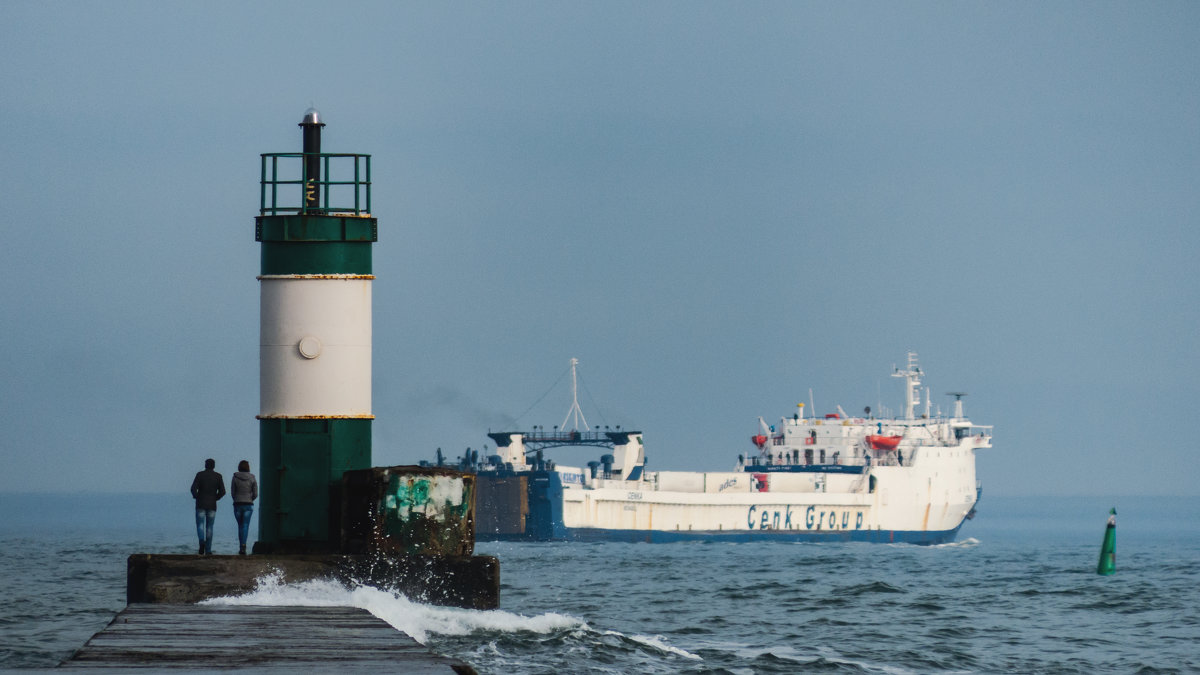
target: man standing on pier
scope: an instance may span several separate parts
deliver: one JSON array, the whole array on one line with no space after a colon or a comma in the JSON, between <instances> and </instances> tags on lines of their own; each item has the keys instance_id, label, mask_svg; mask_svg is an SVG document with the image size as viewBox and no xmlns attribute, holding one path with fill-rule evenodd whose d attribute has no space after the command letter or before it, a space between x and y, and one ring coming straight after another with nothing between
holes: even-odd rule
<instances>
[{"instance_id":1,"label":"man standing on pier","mask_svg":"<svg viewBox=\"0 0 1200 675\"><path fill-rule=\"evenodd\" d=\"M216 502L226 494L223 478L219 473L215 472L215 461L210 458L205 460L205 470L197 473L191 487L191 494L195 498L197 535L199 539L199 555L212 554L213 525L216 515Z\"/></svg>"}]
</instances>

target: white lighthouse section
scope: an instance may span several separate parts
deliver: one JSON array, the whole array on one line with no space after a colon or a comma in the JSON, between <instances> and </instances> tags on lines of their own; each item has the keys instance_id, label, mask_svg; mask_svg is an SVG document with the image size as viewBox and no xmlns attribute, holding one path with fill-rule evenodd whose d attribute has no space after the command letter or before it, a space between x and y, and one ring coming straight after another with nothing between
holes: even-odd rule
<instances>
[{"instance_id":1,"label":"white lighthouse section","mask_svg":"<svg viewBox=\"0 0 1200 675\"><path fill-rule=\"evenodd\" d=\"M261 289L260 372L260 418L337 417L371 418L371 361L372 341L371 286L373 275L259 275Z\"/></svg>"}]
</instances>

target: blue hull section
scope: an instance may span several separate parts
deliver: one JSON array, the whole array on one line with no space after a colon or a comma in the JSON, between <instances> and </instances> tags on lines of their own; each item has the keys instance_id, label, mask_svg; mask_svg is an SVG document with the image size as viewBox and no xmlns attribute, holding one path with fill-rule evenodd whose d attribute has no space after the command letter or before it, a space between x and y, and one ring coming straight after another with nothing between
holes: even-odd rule
<instances>
[{"instance_id":1,"label":"blue hull section","mask_svg":"<svg viewBox=\"0 0 1200 675\"><path fill-rule=\"evenodd\" d=\"M953 542L957 536L959 528L943 531L893 531L871 530L828 531L824 532L763 530L700 532L696 531L615 530L592 528L568 528L560 526L554 536L547 538L525 535L505 535L477 533L478 541L568 541L601 542L660 543L705 541L734 543L770 541L779 542L854 542L877 543L904 543L920 545L933 545Z\"/></svg>"}]
</instances>

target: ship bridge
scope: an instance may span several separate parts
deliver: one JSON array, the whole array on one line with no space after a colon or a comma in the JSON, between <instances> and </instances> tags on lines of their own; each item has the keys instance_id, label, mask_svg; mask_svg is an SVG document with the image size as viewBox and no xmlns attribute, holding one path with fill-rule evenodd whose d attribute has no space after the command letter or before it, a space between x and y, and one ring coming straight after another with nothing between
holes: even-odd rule
<instances>
[{"instance_id":1,"label":"ship bridge","mask_svg":"<svg viewBox=\"0 0 1200 675\"><path fill-rule=\"evenodd\" d=\"M579 446L596 447L611 449L628 444L631 437L641 434L639 431L608 430L604 431L556 430L549 432L540 430L524 431L492 432L487 434L496 444L496 448L505 448L512 444L514 435L520 437L527 453L554 448Z\"/></svg>"},{"instance_id":2,"label":"ship bridge","mask_svg":"<svg viewBox=\"0 0 1200 675\"><path fill-rule=\"evenodd\" d=\"M496 444L496 454L485 458L486 464L511 471L534 470L553 470L554 462L544 458L544 450L566 447L597 447L607 451L597 461L587 462L593 476L599 475L602 466L604 478L621 477L629 481L641 478L645 461L641 431L605 426L603 430L588 425L578 402L578 359L572 358L570 364L572 404L562 424L549 431L538 425L527 431L488 432L488 436ZM474 454L468 462L475 462Z\"/></svg>"},{"instance_id":3,"label":"ship bridge","mask_svg":"<svg viewBox=\"0 0 1200 675\"><path fill-rule=\"evenodd\" d=\"M521 446L517 453L533 454L547 449L563 447L597 447L611 449L628 445L631 439L640 439L641 432L621 430L620 425L611 430L607 425L603 431L589 426L579 404L577 367L579 363L578 358L571 358L570 366L572 403L561 425L548 432L543 427L535 426L529 431L488 432L488 436L495 442L498 449L510 449L509 455L513 445Z\"/></svg>"}]
</instances>

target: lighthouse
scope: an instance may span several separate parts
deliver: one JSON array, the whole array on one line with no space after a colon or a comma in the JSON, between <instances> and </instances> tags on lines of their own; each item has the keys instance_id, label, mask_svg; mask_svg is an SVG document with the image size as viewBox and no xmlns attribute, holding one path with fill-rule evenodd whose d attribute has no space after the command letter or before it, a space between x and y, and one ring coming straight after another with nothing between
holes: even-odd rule
<instances>
[{"instance_id":1,"label":"lighthouse","mask_svg":"<svg viewBox=\"0 0 1200 675\"><path fill-rule=\"evenodd\" d=\"M492 610L499 606L499 562L495 557L474 555L475 474L442 467L396 466L372 468L372 245L377 239L377 222L371 212L371 155L321 152L321 114L310 108L300 122L303 144L300 152L261 154L260 211L256 218L255 239L260 245L260 289L259 534L253 556L133 554L127 564L126 602L188 604L215 597L243 594L255 588L264 572L272 569L289 582L331 578L345 585L385 588L434 604Z\"/></svg>"},{"instance_id":2,"label":"lighthouse","mask_svg":"<svg viewBox=\"0 0 1200 675\"><path fill-rule=\"evenodd\" d=\"M255 236L260 245L260 401L259 405L260 473L259 537L254 552L321 552L336 549L340 503L339 482L344 472L371 467L372 401L372 245L377 239L377 219L371 215L370 155L321 153L321 131L325 125L316 109L309 109L301 120L302 152L261 154L260 211L256 219Z\"/></svg>"}]
</instances>

